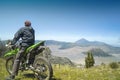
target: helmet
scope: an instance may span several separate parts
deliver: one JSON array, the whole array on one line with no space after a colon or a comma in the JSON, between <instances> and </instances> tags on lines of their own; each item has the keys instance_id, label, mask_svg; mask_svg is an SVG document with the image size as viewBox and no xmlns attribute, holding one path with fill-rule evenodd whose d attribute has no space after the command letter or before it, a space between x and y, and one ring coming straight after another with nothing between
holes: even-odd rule
<instances>
[{"instance_id":1,"label":"helmet","mask_svg":"<svg viewBox=\"0 0 120 80\"><path fill-rule=\"evenodd\" d=\"M29 21L25 21L25 26L31 26L31 22Z\"/></svg>"}]
</instances>

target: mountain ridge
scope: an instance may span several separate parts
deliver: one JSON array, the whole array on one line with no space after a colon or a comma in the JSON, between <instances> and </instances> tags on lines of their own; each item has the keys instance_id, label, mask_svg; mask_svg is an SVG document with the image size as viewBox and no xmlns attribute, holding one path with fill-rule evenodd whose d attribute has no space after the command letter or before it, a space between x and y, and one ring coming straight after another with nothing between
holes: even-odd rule
<instances>
[{"instance_id":1,"label":"mountain ridge","mask_svg":"<svg viewBox=\"0 0 120 80\"><path fill-rule=\"evenodd\" d=\"M46 46L50 47L51 50L53 55L59 56L62 57L67 57L74 62L77 63L85 64L84 61L84 60L87 55L85 53L89 52L87 51L92 51L93 54L96 60L96 64L100 64L104 62L108 63L109 62L118 61L120 60L119 56L120 58L120 47L115 47L111 45L107 44L103 42L97 41L89 41L85 39L81 39L83 40L79 40L74 42L64 42L62 41L61 43L61 41L46 40ZM50 42L52 41L52 43Z\"/></svg>"},{"instance_id":2,"label":"mountain ridge","mask_svg":"<svg viewBox=\"0 0 120 80\"><path fill-rule=\"evenodd\" d=\"M62 49L67 49L72 48L77 46L82 47L90 47L90 46L94 47L99 48L106 52L111 53L119 54L120 52L120 47L115 47L111 45L107 44L103 42L97 41L89 41L83 38L74 42L65 42L61 41L63 42L59 41L51 40L46 40L46 45L58 45L61 47L58 49L64 50Z\"/></svg>"},{"instance_id":3,"label":"mountain ridge","mask_svg":"<svg viewBox=\"0 0 120 80\"><path fill-rule=\"evenodd\" d=\"M113 46L111 45L103 42L97 41L88 41L87 39L83 38L80 39L74 42L67 42L63 41L49 40L45 40L47 41L47 45L54 44L54 45L59 44L57 45L62 44L69 44L82 45L87 45L85 46L94 45L106 45Z\"/></svg>"}]
</instances>

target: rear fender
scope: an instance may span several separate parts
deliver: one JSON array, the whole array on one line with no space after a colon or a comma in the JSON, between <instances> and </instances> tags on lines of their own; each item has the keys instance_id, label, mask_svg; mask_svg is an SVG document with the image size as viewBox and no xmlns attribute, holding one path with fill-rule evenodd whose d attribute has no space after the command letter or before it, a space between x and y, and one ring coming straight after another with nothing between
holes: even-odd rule
<instances>
[{"instance_id":1,"label":"rear fender","mask_svg":"<svg viewBox=\"0 0 120 80\"><path fill-rule=\"evenodd\" d=\"M39 48L39 46L44 46L44 42L46 41L43 41L39 42L27 48L26 53L28 53Z\"/></svg>"}]
</instances>

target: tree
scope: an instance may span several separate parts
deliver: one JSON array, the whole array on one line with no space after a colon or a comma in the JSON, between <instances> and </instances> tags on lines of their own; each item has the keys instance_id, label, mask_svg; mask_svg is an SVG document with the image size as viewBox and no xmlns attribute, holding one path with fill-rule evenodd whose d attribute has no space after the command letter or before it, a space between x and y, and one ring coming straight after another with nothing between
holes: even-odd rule
<instances>
[{"instance_id":1,"label":"tree","mask_svg":"<svg viewBox=\"0 0 120 80\"><path fill-rule=\"evenodd\" d=\"M85 66L86 68L90 68L90 67L94 66L95 63L94 58L92 54L92 52L88 51L87 53L87 57L85 57Z\"/></svg>"},{"instance_id":2,"label":"tree","mask_svg":"<svg viewBox=\"0 0 120 80\"><path fill-rule=\"evenodd\" d=\"M0 38L0 56L4 56L3 55L6 50L5 43L3 41L2 42Z\"/></svg>"}]
</instances>

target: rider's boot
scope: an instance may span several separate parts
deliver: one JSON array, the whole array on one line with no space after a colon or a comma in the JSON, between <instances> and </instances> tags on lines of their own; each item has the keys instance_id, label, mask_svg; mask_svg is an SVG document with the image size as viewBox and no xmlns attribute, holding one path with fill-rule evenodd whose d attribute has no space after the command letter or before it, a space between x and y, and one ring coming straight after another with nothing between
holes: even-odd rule
<instances>
[{"instance_id":1,"label":"rider's boot","mask_svg":"<svg viewBox=\"0 0 120 80\"><path fill-rule=\"evenodd\" d=\"M14 80L15 78L15 76L14 75L10 75L10 76L5 79L8 80Z\"/></svg>"}]
</instances>

